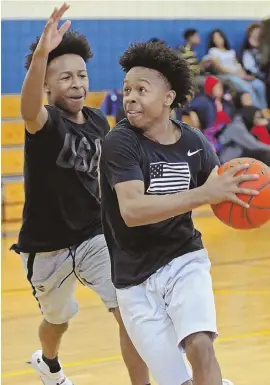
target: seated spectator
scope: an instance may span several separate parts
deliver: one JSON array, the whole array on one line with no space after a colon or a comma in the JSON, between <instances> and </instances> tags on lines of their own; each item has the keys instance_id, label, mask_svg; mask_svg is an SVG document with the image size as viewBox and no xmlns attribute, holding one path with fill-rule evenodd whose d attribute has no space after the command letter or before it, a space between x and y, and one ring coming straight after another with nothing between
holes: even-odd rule
<instances>
[{"instance_id":1,"label":"seated spectator","mask_svg":"<svg viewBox=\"0 0 270 385\"><path fill-rule=\"evenodd\" d=\"M237 60L235 51L231 49L228 41L225 35L221 30L217 29L211 33L209 41L209 49L208 54L212 59L219 73L219 78L223 80L229 79L233 84L237 91L247 92L251 95L254 106L263 109L267 107L266 96L266 91L264 82L251 75L248 75L241 65Z\"/></svg>"},{"instance_id":2,"label":"seated spectator","mask_svg":"<svg viewBox=\"0 0 270 385\"><path fill-rule=\"evenodd\" d=\"M114 90L112 91L107 93L103 102L100 107L104 114L116 117L117 112L120 106L121 107L123 103L123 94L122 90Z\"/></svg>"},{"instance_id":3,"label":"seated spectator","mask_svg":"<svg viewBox=\"0 0 270 385\"><path fill-rule=\"evenodd\" d=\"M261 70L261 65L259 47L260 25L261 24L255 23L249 26L246 32L245 40L244 41L240 56L240 62L247 74L251 75L265 82L265 74Z\"/></svg>"},{"instance_id":4,"label":"seated spectator","mask_svg":"<svg viewBox=\"0 0 270 385\"><path fill-rule=\"evenodd\" d=\"M270 123L268 119L264 116L263 111L255 107L251 106L247 107L242 108L239 112L240 117L241 116L246 127L249 132L260 141L263 143L270 145Z\"/></svg>"},{"instance_id":5,"label":"seated spectator","mask_svg":"<svg viewBox=\"0 0 270 385\"><path fill-rule=\"evenodd\" d=\"M265 75L265 80L267 87L266 94L267 92L267 99L269 109L270 107L270 18L267 18L261 22L261 31L259 41L259 50L261 55L260 57L261 69Z\"/></svg>"},{"instance_id":6,"label":"seated spectator","mask_svg":"<svg viewBox=\"0 0 270 385\"><path fill-rule=\"evenodd\" d=\"M204 89L204 94L201 93L196 95L191 101L188 108L196 113L199 118L200 124L202 130L221 124L228 124L231 120L233 116L234 110L231 102L225 99L224 89L222 84L220 80L213 76L207 76L205 80Z\"/></svg>"},{"instance_id":7,"label":"seated spectator","mask_svg":"<svg viewBox=\"0 0 270 385\"><path fill-rule=\"evenodd\" d=\"M245 92L238 92L233 99L233 102L235 109L236 112L243 108L244 107L248 106L252 106L253 105L251 97L249 93Z\"/></svg>"},{"instance_id":8,"label":"seated spectator","mask_svg":"<svg viewBox=\"0 0 270 385\"><path fill-rule=\"evenodd\" d=\"M195 50L195 47L200 45L200 35L196 29L187 29L184 33L185 44L178 49L180 53L188 62L193 73L195 77L195 82L198 87L202 87L204 83L205 79L205 74L207 70L209 71L212 64L211 60L200 62L197 57L197 54Z\"/></svg>"},{"instance_id":9,"label":"seated spectator","mask_svg":"<svg viewBox=\"0 0 270 385\"><path fill-rule=\"evenodd\" d=\"M234 118L232 122L223 128L217 139L219 144L219 150L218 155L222 164L232 159L240 157L250 157L261 161L270 166L270 145L263 143L252 135L252 134L246 125L246 123L241 114L237 114ZM242 114L250 115L250 112L243 112L247 109L252 109L255 107L243 107Z\"/></svg>"}]
</instances>

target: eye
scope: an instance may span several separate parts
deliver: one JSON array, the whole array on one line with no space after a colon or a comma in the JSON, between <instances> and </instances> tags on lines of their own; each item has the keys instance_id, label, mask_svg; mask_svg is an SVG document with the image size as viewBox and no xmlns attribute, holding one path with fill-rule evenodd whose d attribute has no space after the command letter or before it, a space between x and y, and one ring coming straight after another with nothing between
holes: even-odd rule
<instances>
[{"instance_id":1,"label":"eye","mask_svg":"<svg viewBox=\"0 0 270 385\"><path fill-rule=\"evenodd\" d=\"M86 78L88 76L84 74L79 76L82 78Z\"/></svg>"},{"instance_id":2,"label":"eye","mask_svg":"<svg viewBox=\"0 0 270 385\"><path fill-rule=\"evenodd\" d=\"M62 77L61 80L67 80L71 77L67 75L67 76Z\"/></svg>"},{"instance_id":3,"label":"eye","mask_svg":"<svg viewBox=\"0 0 270 385\"><path fill-rule=\"evenodd\" d=\"M146 90L146 88L144 87L140 87L140 92L145 92Z\"/></svg>"},{"instance_id":4,"label":"eye","mask_svg":"<svg viewBox=\"0 0 270 385\"><path fill-rule=\"evenodd\" d=\"M130 92L131 89L127 87L125 87L124 90L125 94L126 93Z\"/></svg>"}]
</instances>

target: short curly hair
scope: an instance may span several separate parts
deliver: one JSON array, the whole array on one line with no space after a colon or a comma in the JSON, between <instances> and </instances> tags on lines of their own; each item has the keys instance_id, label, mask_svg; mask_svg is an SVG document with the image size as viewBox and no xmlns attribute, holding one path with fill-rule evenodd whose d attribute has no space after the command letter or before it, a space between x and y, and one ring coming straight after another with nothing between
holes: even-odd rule
<instances>
[{"instance_id":1,"label":"short curly hair","mask_svg":"<svg viewBox=\"0 0 270 385\"><path fill-rule=\"evenodd\" d=\"M92 52L88 41L85 36L78 33L74 31L67 31L63 36L61 43L53 50L49 53L47 65L55 58L61 56L65 54L73 54L81 56L84 61L86 62L94 56ZM32 61L33 55L37 47L40 37L38 37L35 42L31 44L29 48L30 52L26 57L25 68L28 70Z\"/></svg>"},{"instance_id":2,"label":"short curly hair","mask_svg":"<svg viewBox=\"0 0 270 385\"><path fill-rule=\"evenodd\" d=\"M175 92L176 96L171 107L173 109L177 107L185 105L193 95L195 87L193 83L193 77L188 62L171 48L161 44L148 42L144 43L132 43L129 47L119 59L119 63L123 70L126 73L134 67L143 67L155 70L159 72Z\"/></svg>"}]
</instances>

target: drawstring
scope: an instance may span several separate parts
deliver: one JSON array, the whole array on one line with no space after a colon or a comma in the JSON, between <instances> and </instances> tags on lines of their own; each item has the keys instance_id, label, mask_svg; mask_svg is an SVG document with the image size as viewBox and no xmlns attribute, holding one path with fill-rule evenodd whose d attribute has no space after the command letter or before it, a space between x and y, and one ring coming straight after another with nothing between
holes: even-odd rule
<instances>
[{"instance_id":1,"label":"drawstring","mask_svg":"<svg viewBox=\"0 0 270 385\"><path fill-rule=\"evenodd\" d=\"M85 284L78 276L75 270L76 266L75 258L76 256L76 252L77 246L75 246L73 252L71 247L68 247L69 253L67 257L67 260L71 255L72 261L72 270L61 282L58 287L58 288L61 287L61 286L67 278L68 278L74 273L79 282L85 286Z\"/></svg>"}]
</instances>

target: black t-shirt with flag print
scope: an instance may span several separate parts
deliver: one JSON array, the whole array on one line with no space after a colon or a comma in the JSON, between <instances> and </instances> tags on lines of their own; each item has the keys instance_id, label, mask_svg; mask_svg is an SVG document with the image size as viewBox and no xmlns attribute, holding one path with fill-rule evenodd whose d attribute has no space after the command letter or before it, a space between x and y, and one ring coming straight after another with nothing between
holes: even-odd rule
<instances>
[{"instance_id":1,"label":"black t-shirt with flag print","mask_svg":"<svg viewBox=\"0 0 270 385\"><path fill-rule=\"evenodd\" d=\"M143 135L141 131L131 126L125 118L107 135L104 141L100 164L101 189L102 201L102 215L103 229L111 256L113 281L116 288L122 288L142 283L157 270L174 259L189 252L195 251L203 248L200 231L195 230L190 212L163 221L155 224L133 227L128 227L121 216L114 186L124 181L141 180L145 185L145 194L171 194L195 188L204 184L213 168L219 165L219 161L209 142L199 130L192 128L186 124L174 121L181 131L181 137L176 143L169 145L163 145L153 141Z\"/></svg>"}]
</instances>

